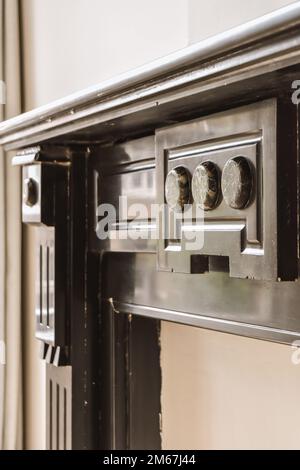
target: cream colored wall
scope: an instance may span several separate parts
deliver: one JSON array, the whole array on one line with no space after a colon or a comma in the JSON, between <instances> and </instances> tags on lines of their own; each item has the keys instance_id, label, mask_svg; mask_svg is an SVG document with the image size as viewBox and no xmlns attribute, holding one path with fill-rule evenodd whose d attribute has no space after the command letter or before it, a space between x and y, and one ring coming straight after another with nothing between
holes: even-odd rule
<instances>
[{"instance_id":1,"label":"cream colored wall","mask_svg":"<svg viewBox=\"0 0 300 470\"><path fill-rule=\"evenodd\" d=\"M26 108L30 109L91 85L122 72L133 68L185 46L188 42L188 13L186 0L63 0L23 0L25 27L25 88Z\"/></svg>"},{"instance_id":2,"label":"cream colored wall","mask_svg":"<svg viewBox=\"0 0 300 470\"><path fill-rule=\"evenodd\" d=\"M189 6L189 41L192 43L243 23L287 5L293 3L291 0L251 0L247 1L237 0L210 0L206 2L202 0L188 0Z\"/></svg>"},{"instance_id":3,"label":"cream colored wall","mask_svg":"<svg viewBox=\"0 0 300 470\"><path fill-rule=\"evenodd\" d=\"M22 0L24 25L24 85L26 110L28 110L180 48L186 45L291 2L281 0L265 0L246 2L238 0L212 0L205 2L198 0L44 0ZM297 397L300 384L300 371L290 363L290 348L168 323L162 323L162 434L164 448L265 447L300 447L300 442L297 436L297 422L300 416ZM27 448L43 448L45 444L44 364L38 358L38 343L34 339L33 299L32 290L34 275L34 234L26 228L24 273L26 321L25 346L27 367L25 371L26 395L26 433L25 440Z\"/></svg>"}]
</instances>

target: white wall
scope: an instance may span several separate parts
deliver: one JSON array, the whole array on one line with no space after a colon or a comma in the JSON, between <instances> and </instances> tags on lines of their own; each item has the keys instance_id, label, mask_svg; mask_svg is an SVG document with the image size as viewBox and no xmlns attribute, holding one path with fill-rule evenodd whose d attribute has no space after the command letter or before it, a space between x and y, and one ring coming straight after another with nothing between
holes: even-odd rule
<instances>
[{"instance_id":1,"label":"white wall","mask_svg":"<svg viewBox=\"0 0 300 470\"><path fill-rule=\"evenodd\" d=\"M162 415L164 448L300 447L300 437L296 427L300 417L298 394L300 387L300 374L297 367L291 365L289 347L171 324L162 323ZM24 21L25 83L25 97L26 109L30 109L170 52L179 48L281 6L290 2L283 0L265 0L246 2L239 0L150 0L22 0ZM37 343L34 339L33 300L32 293L34 235L27 230L26 246L25 283L27 320L26 343L27 356L26 383L27 402L26 413L27 421L26 442L27 448L42 448L45 444L44 427L45 405L43 398L44 368L38 357Z\"/></svg>"}]
</instances>

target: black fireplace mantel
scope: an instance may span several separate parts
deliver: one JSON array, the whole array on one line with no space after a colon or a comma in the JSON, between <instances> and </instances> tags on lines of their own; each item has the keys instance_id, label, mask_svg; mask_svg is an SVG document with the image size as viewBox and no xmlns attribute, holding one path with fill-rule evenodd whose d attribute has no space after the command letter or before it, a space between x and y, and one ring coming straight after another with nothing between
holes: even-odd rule
<instances>
[{"instance_id":1,"label":"black fireplace mantel","mask_svg":"<svg viewBox=\"0 0 300 470\"><path fill-rule=\"evenodd\" d=\"M14 164L23 166L22 222L37 226L36 336L42 343L42 357L47 361L47 439L49 449L74 448L159 448L161 444L160 423L160 321L164 320L271 341L289 344L300 340L299 233L299 119L298 107L300 83L300 6L299 2L95 86L9 120L0 124L0 144L8 151L15 151ZM119 195L126 196L132 204L167 204L171 211L184 214L184 203L199 204L204 208L204 225L196 216L181 222L179 232L168 240L163 237L162 220L140 216L133 221L128 209L118 209L116 222L109 226L109 240L99 239L99 206L104 203L117 206ZM193 252L187 248L187 235L203 231L204 243ZM158 232L158 239L118 237L130 232L138 234Z\"/></svg>"}]
</instances>

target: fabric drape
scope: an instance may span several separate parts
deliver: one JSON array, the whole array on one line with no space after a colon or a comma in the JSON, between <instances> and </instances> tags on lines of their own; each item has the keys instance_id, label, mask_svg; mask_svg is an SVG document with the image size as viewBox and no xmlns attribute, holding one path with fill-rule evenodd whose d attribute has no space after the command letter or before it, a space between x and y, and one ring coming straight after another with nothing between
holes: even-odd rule
<instances>
[{"instance_id":1,"label":"fabric drape","mask_svg":"<svg viewBox=\"0 0 300 470\"><path fill-rule=\"evenodd\" d=\"M22 373L21 350L21 262L20 173L19 169L11 166L11 154L5 153L0 147L0 449L22 449ZM20 9L19 0L0 0L0 120L7 119L21 113L21 84Z\"/></svg>"}]
</instances>

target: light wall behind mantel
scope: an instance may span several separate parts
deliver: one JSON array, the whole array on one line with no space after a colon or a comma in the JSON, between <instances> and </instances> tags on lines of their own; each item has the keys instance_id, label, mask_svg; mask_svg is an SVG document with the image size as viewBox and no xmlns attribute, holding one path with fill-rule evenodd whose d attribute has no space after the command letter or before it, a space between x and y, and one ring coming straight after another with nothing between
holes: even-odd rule
<instances>
[{"instance_id":1,"label":"light wall behind mantel","mask_svg":"<svg viewBox=\"0 0 300 470\"><path fill-rule=\"evenodd\" d=\"M197 41L289 3L283 0L253 0L247 3L236 0L150 0L21 0L23 11L24 88L26 111L159 57ZM299 394L300 388L300 368L291 364L289 347L182 326L163 322L162 327L162 439L165 448L300 447L300 435L297 428L300 418ZM25 228L24 282L26 327L25 336L25 361L26 421L25 442L27 448L45 448L45 435L44 365L39 358L38 344L34 337L34 258L35 240L33 230Z\"/></svg>"}]
</instances>

